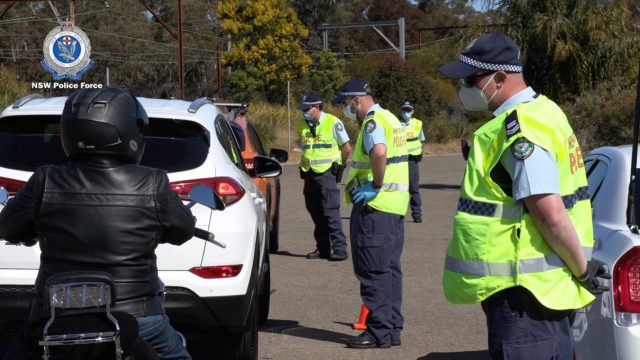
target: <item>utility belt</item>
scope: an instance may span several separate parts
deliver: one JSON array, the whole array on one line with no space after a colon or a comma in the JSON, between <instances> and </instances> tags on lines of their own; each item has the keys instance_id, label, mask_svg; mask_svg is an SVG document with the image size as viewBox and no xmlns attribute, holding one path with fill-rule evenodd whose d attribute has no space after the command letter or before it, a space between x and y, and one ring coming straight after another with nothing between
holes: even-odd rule
<instances>
[{"instance_id":1,"label":"utility belt","mask_svg":"<svg viewBox=\"0 0 640 360\"><path fill-rule=\"evenodd\" d=\"M409 161L420 162L422 160L423 156L422 154L418 155L408 155L408 157Z\"/></svg>"}]
</instances>

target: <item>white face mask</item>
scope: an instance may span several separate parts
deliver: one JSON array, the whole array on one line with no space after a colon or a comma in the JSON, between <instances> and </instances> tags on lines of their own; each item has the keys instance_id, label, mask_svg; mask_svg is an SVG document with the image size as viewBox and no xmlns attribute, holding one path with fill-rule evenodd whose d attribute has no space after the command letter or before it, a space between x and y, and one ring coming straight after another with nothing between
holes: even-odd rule
<instances>
[{"instance_id":1,"label":"white face mask","mask_svg":"<svg viewBox=\"0 0 640 360\"><path fill-rule=\"evenodd\" d=\"M303 114L304 119L308 122L312 121L313 119L313 118L309 110L307 112L306 110Z\"/></svg>"},{"instance_id":2,"label":"white face mask","mask_svg":"<svg viewBox=\"0 0 640 360\"><path fill-rule=\"evenodd\" d=\"M357 112L359 104L356 108L355 112L352 112L351 110L351 106L355 100L355 97L348 106L344 106L343 111L344 116L352 120L358 119L357 118Z\"/></svg>"},{"instance_id":3,"label":"white face mask","mask_svg":"<svg viewBox=\"0 0 640 360\"><path fill-rule=\"evenodd\" d=\"M497 88L488 100L483 92L491 80L495 77L496 73L494 73L485 84L481 90L475 86L468 87L464 84L461 85L459 92L459 96L465 108L470 111L487 111L489 108L489 103L497 93Z\"/></svg>"}]
</instances>

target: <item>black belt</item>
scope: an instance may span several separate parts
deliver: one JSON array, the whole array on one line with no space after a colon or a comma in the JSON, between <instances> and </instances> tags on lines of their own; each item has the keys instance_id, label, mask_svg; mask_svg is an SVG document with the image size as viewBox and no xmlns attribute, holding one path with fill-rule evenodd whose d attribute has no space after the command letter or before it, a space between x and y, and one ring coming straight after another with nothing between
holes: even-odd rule
<instances>
[{"instance_id":1,"label":"black belt","mask_svg":"<svg viewBox=\"0 0 640 360\"><path fill-rule=\"evenodd\" d=\"M125 312L135 316L156 315L165 313L162 298L161 296L157 296L150 298L143 298L119 301L116 302L115 306L112 307L112 311L116 311Z\"/></svg>"}]
</instances>

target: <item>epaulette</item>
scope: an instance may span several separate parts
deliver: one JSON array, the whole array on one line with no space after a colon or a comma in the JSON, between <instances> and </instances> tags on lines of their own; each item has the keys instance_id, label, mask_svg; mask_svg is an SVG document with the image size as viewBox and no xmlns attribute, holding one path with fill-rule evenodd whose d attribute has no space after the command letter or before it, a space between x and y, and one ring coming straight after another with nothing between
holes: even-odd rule
<instances>
[{"instance_id":1,"label":"epaulette","mask_svg":"<svg viewBox=\"0 0 640 360\"><path fill-rule=\"evenodd\" d=\"M505 124L505 130L507 138L508 139L518 133L520 133L520 126L518 120L517 110L513 110L504 120Z\"/></svg>"}]
</instances>

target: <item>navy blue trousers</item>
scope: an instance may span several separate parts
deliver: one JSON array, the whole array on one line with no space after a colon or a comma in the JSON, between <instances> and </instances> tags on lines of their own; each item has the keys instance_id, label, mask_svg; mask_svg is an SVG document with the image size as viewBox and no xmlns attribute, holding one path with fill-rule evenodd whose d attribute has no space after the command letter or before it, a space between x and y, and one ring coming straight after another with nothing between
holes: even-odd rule
<instances>
[{"instance_id":1,"label":"navy blue trousers","mask_svg":"<svg viewBox=\"0 0 640 360\"><path fill-rule=\"evenodd\" d=\"M558 311L549 309L540 304L533 294L526 289L518 286L502 290L486 299L481 304L487 318L489 351L492 359L517 360L573 360L573 341L571 331L571 323L575 312L571 310Z\"/></svg>"},{"instance_id":2,"label":"navy blue trousers","mask_svg":"<svg viewBox=\"0 0 640 360\"><path fill-rule=\"evenodd\" d=\"M421 211L422 202L419 189L420 191L419 168L419 162L415 160L410 159L408 163L409 165L409 182L410 204L411 211L412 217L422 217L422 209Z\"/></svg>"},{"instance_id":3,"label":"navy blue trousers","mask_svg":"<svg viewBox=\"0 0 640 360\"><path fill-rule=\"evenodd\" d=\"M403 327L404 319L401 312L402 298L402 274L400 260L404 242L404 217L400 215L377 211L367 207L354 205L351 214L350 233L354 271L356 276L360 282L360 292L363 302L370 311L366 321L367 332L375 338L378 343L387 343L394 339L399 339Z\"/></svg>"},{"instance_id":4,"label":"navy blue trousers","mask_svg":"<svg viewBox=\"0 0 640 360\"><path fill-rule=\"evenodd\" d=\"M306 208L311 216L315 226L314 231L314 237L316 241L316 248L323 254L329 255L332 250L346 252L346 238L342 229L342 219L340 213L340 191L337 186L335 176L329 170L319 175L311 170L304 174L304 195Z\"/></svg>"}]
</instances>

